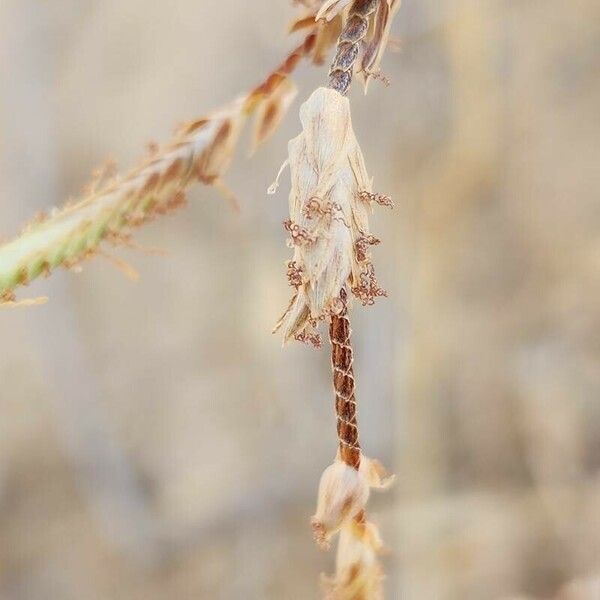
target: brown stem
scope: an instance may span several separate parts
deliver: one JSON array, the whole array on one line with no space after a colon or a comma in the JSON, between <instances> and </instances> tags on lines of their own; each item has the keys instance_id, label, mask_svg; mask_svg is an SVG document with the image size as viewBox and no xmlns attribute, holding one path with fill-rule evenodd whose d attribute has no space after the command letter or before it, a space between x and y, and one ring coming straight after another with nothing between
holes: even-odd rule
<instances>
[{"instance_id":1,"label":"brown stem","mask_svg":"<svg viewBox=\"0 0 600 600\"><path fill-rule=\"evenodd\" d=\"M340 295L343 305L342 311L337 315L332 315L329 332L332 349L332 358L333 380L336 399L337 430L341 459L347 464L355 469L359 469L361 456L357 418L355 391L355 383L353 369L353 352L351 344L351 328L346 303L347 295L344 288Z\"/></svg>"},{"instance_id":2,"label":"brown stem","mask_svg":"<svg viewBox=\"0 0 600 600\"><path fill-rule=\"evenodd\" d=\"M329 87L345 96L352 80L354 67L358 57L361 43L368 33L369 25L369 19L376 10L381 0L354 0L349 10L347 19L338 40L335 55L329 73Z\"/></svg>"}]
</instances>

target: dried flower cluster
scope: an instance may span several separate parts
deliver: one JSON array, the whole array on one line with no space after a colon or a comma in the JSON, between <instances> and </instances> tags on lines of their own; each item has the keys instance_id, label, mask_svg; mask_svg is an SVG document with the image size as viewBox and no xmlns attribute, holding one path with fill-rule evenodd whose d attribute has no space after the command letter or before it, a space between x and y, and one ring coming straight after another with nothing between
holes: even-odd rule
<instances>
[{"instance_id":1,"label":"dried flower cluster","mask_svg":"<svg viewBox=\"0 0 600 600\"><path fill-rule=\"evenodd\" d=\"M338 456L334 463L325 470L320 482L317 509L312 521L313 529L317 543L327 550L333 535L339 533L335 576L322 578L327 600L378 600L383 598L383 571L379 562L379 557L385 549L376 526L366 519L366 506L371 489L387 489L393 481L393 477L388 477L380 464L363 456L358 470L348 465Z\"/></svg>"},{"instance_id":2,"label":"dried flower cluster","mask_svg":"<svg viewBox=\"0 0 600 600\"><path fill-rule=\"evenodd\" d=\"M289 244L294 250L294 257L288 264L288 282L296 290L288 308L276 327L282 329L285 342L294 339L320 346L321 340L316 330L321 321L330 320L330 329L339 450L336 461L325 470L320 483L317 510L312 522L316 542L328 549L332 535L339 533L336 575L323 580L327 599L334 600L377 600L383 597L382 585L383 573L378 559L383 547L377 528L366 519L366 505L372 488L385 488L391 482L379 463L362 456L358 438L351 330L348 315L347 287L365 304L372 304L376 297L384 294L376 280L369 249L380 242L369 232L369 216L373 204L391 205L391 199L373 193L363 156L352 128L349 101L334 89L318 88L300 108L301 134L289 142L288 159L291 173L290 218L283 224L290 235Z\"/></svg>"},{"instance_id":3,"label":"dried flower cluster","mask_svg":"<svg viewBox=\"0 0 600 600\"><path fill-rule=\"evenodd\" d=\"M378 76L379 63L388 40L391 21L400 4L399 0L325 0L317 13L317 20L328 22L341 19L340 34L330 72L330 88L318 88L300 108L301 133L288 143L288 157L269 193L275 193L282 170L289 164L291 176L289 202L290 218L283 223L295 256L288 262L287 279L295 291L288 307L274 329L283 332L284 343L294 339L320 347L323 343L316 329L322 321L329 321L333 379L339 450L335 462L324 471L320 482L316 514L311 521L317 544L327 549L333 536L339 533L335 576L322 579L326 600L383 600L383 571L378 559L384 547L376 526L367 520L366 507L371 488L385 488L391 483L380 464L363 456L360 447L347 288L365 305L372 305L376 298L385 294L378 284L369 249L381 242L369 231L369 216L374 204L392 207L391 198L373 192L361 150L352 127L349 101L345 96L355 73L361 73L365 82L372 76Z\"/></svg>"},{"instance_id":4,"label":"dried flower cluster","mask_svg":"<svg viewBox=\"0 0 600 600\"><path fill-rule=\"evenodd\" d=\"M288 147L291 176L291 190L289 198L290 218L285 224L294 252L290 282L296 290L288 308L276 327L282 329L285 342L294 339L315 339L317 324L342 310L340 291L347 285L363 304L372 304L377 297L386 294L377 283L368 247L380 243L369 231L369 214L374 203L381 202L381 197L372 193L371 180L367 173L363 156L352 128L349 100L334 90L319 87L300 108L302 133L290 142Z\"/></svg>"},{"instance_id":5,"label":"dried flower cluster","mask_svg":"<svg viewBox=\"0 0 600 600\"><path fill-rule=\"evenodd\" d=\"M162 148L153 148L150 157L124 177L110 177L107 171L101 172L79 202L36 218L15 241L0 246L0 304L15 305L14 289L59 266L73 267L99 251L100 242L131 245L131 229L184 203L184 190L195 181L219 187L231 198L221 180L230 163L245 121L254 114L253 149L268 138L286 113L297 91L289 76L303 57L319 65L337 38L336 53L330 68L330 88L318 88L300 108L301 133L289 143L286 163L291 171L290 218L284 223L294 255L287 265L287 278L295 293L277 326L286 342L293 339L321 346L318 324L329 321L339 451L333 464L326 469L320 481L317 509L312 521L315 540L327 549L333 536L339 534L336 575L323 581L327 600L381 600L383 574L378 558L384 546L375 525L367 521L366 506L371 490L387 488L392 481L379 463L362 455L359 439L349 313L349 290L364 305L372 305L377 297L386 295L377 282L370 249L381 242L369 231L369 216L374 205L393 206L390 197L374 193L363 155L352 127L349 100L344 96L356 72L362 76L365 86L370 77L380 77L379 64L388 42L391 22L402 0L294 0L306 13L292 23L291 32L307 31L303 43L255 89L223 108L180 128L173 142Z\"/></svg>"}]
</instances>

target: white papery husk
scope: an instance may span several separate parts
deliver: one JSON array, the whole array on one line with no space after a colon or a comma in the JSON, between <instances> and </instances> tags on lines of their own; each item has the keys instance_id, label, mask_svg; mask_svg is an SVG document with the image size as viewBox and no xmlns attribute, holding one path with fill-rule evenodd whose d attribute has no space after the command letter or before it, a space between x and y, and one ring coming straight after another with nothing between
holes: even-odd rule
<instances>
[{"instance_id":1,"label":"white papery husk","mask_svg":"<svg viewBox=\"0 0 600 600\"><path fill-rule=\"evenodd\" d=\"M362 456L359 471L353 468L342 461L338 453L334 463L325 470L320 480L316 513L311 520L316 541L323 547L328 548L331 537L345 526L353 523L356 518L364 511L372 488L381 490L386 489L393 483L394 477L388 474L379 461Z\"/></svg>"},{"instance_id":2,"label":"white papery husk","mask_svg":"<svg viewBox=\"0 0 600 600\"><path fill-rule=\"evenodd\" d=\"M347 285L353 290L365 289L365 282L376 283L364 241L370 238L368 217L371 209L368 197L372 190L372 182L367 173L363 156L352 128L349 100L334 90L319 87L302 106L300 110L302 133L288 143L291 189L289 198L290 218L286 225L292 236L291 243L294 248L293 264L298 276L297 292L275 330L282 328L285 342L291 339L303 339L318 322L341 310L340 290ZM357 251L357 244L363 241L363 251ZM376 285L374 296L382 295Z\"/></svg>"}]
</instances>

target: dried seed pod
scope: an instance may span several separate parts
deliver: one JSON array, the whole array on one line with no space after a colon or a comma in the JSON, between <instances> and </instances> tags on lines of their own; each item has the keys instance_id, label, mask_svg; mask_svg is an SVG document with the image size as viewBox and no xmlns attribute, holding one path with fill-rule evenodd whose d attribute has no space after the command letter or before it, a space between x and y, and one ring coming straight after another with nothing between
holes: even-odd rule
<instances>
[{"instance_id":1,"label":"dried seed pod","mask_svg":"<svg viewBox=\"0 0 600 600\"><path fill-rule=\"evenodd\" d=\"M382 294L376 283L368 249L375 239L370 236L368 219L374 195L361 151L352 128L349 101L335 90L319 87L300 108L302 133L290 142L288 163L291 171L290 218L285 225L291 236L291 244L294 249L293 261L302 270L303 278L289 307L277 325L275 330L282 328L285 340L305 338L318 323L333 314L338 314L344 309L339 293L346 284L366 305Z\"/></svg>"}]
</instances>

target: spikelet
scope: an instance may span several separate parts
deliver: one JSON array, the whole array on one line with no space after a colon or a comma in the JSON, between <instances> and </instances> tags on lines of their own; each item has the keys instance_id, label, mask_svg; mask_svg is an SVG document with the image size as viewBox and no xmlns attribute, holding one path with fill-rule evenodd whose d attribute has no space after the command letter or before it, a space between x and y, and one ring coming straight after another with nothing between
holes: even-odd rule
<instances>
[{"instance_id":1,"label":"spikelet","mask_svg":"<svg viewBox=\"0 0 600 600\"><path fill-rule=\"evenodd\" d=\"M285 342L294 339L314 339L316 324L334 314L339 314L344 307L339 293L347 283L363 304L372 304L376 297L386 294L378 285L370 258L369 246L380 242L369 233L369 215L372 203L380 201L381 197L373 193L361 150L352 129L349 100L332 89L318 88L299 110L303 132L288 144L291 187L289 199L290 219L283 224L290 235L290 244L294 249L293 259L288 266L293 265L293 277L289 278L296 291L287 310L276 326L275 331L281 328ZM269 189L272 194L277 186L277 182Z\"/></svg>"},{"instance_id":2,"label":"spikelet","mask_svg":"<svg viewBox=\"0 0 600 600\"><path fill-rule=\"evenodd\" d=\"M329 546L331 537L345 527L360 519L364 512L370 493L371 489L385 490L393 483L394 477L387 474L385 470L378 461L362 456L360 466L358 470L344 462L338 453L334 463L325 470L320 480L316 512L311 521L316 542L326 550Z\"/></svg>"}]
</instances>

